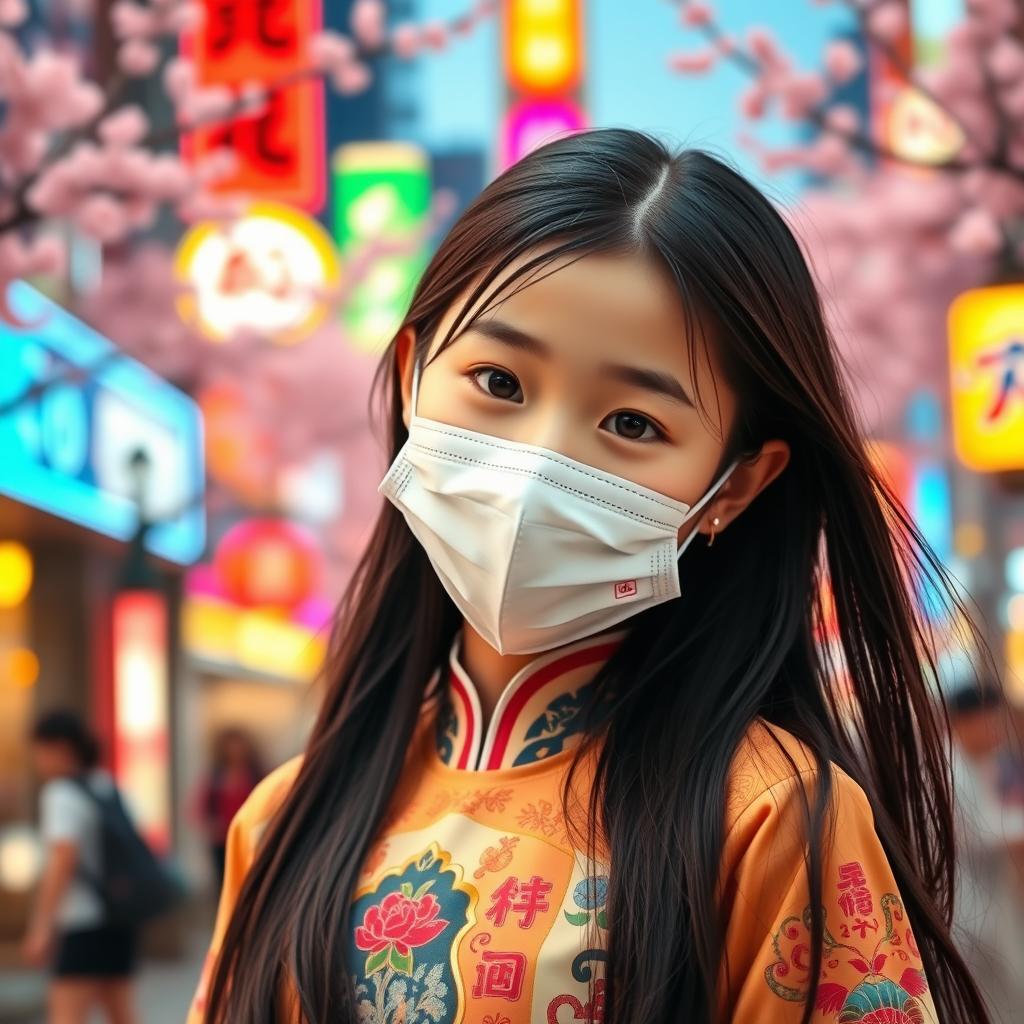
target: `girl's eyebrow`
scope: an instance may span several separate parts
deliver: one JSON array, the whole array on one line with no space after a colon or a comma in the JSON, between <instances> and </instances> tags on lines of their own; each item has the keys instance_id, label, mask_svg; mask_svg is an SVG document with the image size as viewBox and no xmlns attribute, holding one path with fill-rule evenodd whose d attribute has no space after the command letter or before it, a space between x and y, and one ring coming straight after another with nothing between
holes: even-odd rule
<instances>
[{"instance_id":1,"label":"girl's eyebrow","mask_svg":"<svg viewBox=\"0 0 1024 1024\"><path fill-rule=\"evenodd\" d=\"M667 398L691 408L695 407L693 400L676 378L669 373L622 364L604 363L600 368L601 372L622 382ZM499 343L543 357L550 357L551 346L540 339L504 321L493 318L480 318L466 329L486 336Z\"/></svg>"},{"instance_id":2,"label":"girl's eyebrow","mask_svg":"<svg viewBox=\"0 0 1024 1024\"><path fill-rule=\"evenodd\" d=\"M602 372L620 381L662 396L691 408L695 407L692 399L675 377L668 373L621 364L603 364L601 368Z\"/></svg>"}]
</instances>

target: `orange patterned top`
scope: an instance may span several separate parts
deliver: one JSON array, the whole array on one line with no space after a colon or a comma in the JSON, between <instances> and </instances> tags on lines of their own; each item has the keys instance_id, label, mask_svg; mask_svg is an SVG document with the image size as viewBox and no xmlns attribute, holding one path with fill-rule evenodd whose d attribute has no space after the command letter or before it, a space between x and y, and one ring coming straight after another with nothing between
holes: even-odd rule
<instances>
[{"instance_id":1,"label":"orange patterned top","mask_svg":"<svg viewBox=\"0 0 1024 1024\"><path fill-rule=\"evenodd\" d=\"M607 865L587 866L567 834L559 794L579 731L578 715L590 680L621 638L621 634L597 636L535 659L509 683L485 732L476 692L453 651L447 685L427 707L387 821L367 858L353 903L348 948L360 1019L368 1024L563 1024L603 1020L602 979L606 927ZM816 773L809 752L785 731L756 722L736 755L730 779L722 873L728 976L721 979L721 1020L754 1024L797 1024L808 982L809 932L804 920L810 900L803 856L801 791ZM814 1022L920 1024L937 1020L914 939L862 789L835 768L835 832L824 864L826 937ZM264 779L235 818L229 833L225 882L210 952L188 1019L190 1024L202 1023L208 974L263 828L288 791L300 764L295 758ZM283 994L281 1020L298 1020L292 995Z\"/></svg>"}]
</instances>

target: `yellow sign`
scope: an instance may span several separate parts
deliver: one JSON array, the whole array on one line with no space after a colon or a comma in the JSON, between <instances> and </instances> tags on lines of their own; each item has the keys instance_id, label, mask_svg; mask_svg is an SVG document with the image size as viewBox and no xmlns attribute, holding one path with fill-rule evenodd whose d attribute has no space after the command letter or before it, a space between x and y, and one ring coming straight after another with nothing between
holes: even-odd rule
<instances>
[{"instance_id":1,"label":"yellow sign","mask_svg":"<svg viewBox=\"0 0 1024 1024\"><path fill-rule=\"evenodd\" d=\"M228 225L208 222L195 226L185 235L178 249L175 266L177 277L189 290L178 299L179 315L214 341L226 341L239 331L256 332L283 344L298 341L316 327L326 313L325 293L336 286L340 275L336 250L330 237L318 222L283 203L254 202L241 218Z\"/></svg>"},{"instance_id":2,"label":"yellow sign","mask_svg":"<svg viewBox=\"0 0 1024 1024\"><path fill-rule=\"evenodd\" d=\"M325 636L268 610L246 610L234 605L202 597L191 597L184 603L182 630L183 643L187 651L194 656L229 666L241 666L253 671L277 676L289 680L307 682L315 678L326 654Z\"/></svg>"},{"instance_id":3,"label":"yellow sign","mask_svg":"<svg viewBox=\"0 0 1024 1024\"><path fill-rule=\"evenodd\" d=\"M983 472L994 472L1024 469L1024 285L1004 285L973 290L960 295L949 310L950 368L954 441L958 457L969 468Z\"/></svg>"},{"instance_id":4,"label":"yellow sign","mask_svg":"<svg viewBox=\"0 0 1024 1024\"><path fill-rule=\"evenodd\" d=\"M551 94L575 89L581 79L583 62L582 39L582 7L579 0L511 0L504 6L505 28L505 62L509 81L524 95Z\"/></svg>"}]
</instances>

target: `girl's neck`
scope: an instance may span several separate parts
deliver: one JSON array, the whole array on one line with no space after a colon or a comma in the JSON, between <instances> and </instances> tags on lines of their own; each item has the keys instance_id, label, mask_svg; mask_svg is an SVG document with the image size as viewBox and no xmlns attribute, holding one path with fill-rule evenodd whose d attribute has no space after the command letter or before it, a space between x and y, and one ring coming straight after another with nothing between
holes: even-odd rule
<instances>
[{"instance_id":1,"label":"girl's neck","mask_svg":"<svg viewBox=\"0 0 1024 1024\"><path fill-rule=\"evenodd\" d=\"M482 715L482 729L486 732L493 712L509 681L523 668L536 658L538 654L500 654L468 624L464 622L459 659L461 665L473 683L479 697Z\"/></svg>"}]
</instances>

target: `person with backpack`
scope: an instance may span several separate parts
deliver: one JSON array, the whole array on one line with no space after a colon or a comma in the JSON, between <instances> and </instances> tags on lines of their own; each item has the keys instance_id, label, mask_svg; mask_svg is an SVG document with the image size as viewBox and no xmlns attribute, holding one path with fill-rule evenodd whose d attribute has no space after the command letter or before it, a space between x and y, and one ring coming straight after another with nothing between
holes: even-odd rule
<instances>
[{"instance_id":1,"label":"person with backpack","mask_svg":"<svg viewBox=\"0 0 1024 1024\"><path fill-rule=\"evenodd\" d=\"M98 767L100 745L77 714L57 710L41 717L34 725L32 751L36 771L44 781L40 795L40 833L45 846L45 861L31 918L22 949L25 960L36 967L50 963L53 977L48 992L48 1024L75 1024L86 1021L94 1008L101 1007L111 1024L132 1024L139 1019L134 1004L133 979L137 956L137 928L129 923L111 920L99 881L104 876L103 801L118 797L112 776Z\"/></svg>"}]
</instances>

